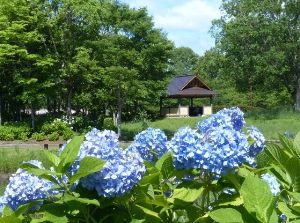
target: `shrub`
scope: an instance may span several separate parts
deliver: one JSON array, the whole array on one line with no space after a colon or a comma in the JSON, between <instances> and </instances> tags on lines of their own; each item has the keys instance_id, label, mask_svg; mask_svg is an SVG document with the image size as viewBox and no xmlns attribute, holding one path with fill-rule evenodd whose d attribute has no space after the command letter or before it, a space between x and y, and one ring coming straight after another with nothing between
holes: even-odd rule
<instances>
[{"instance_id":1,"label":"shrub","mask_svg":"<svg viewBox=\"0 0 300 223\"><path fill-rule=\"evenodd\" d=\"M0 140L8 141L15 140L27 140L30 133L30 128L23 123L16 123L18 124L12 123L14 124L7 124L3 126L0 127Z\"/></svg>"},{"instance_id":2,"label":"shrub","mask_svg":"<svg viewBox=\"0 0 300 223\"><path fill-rule=\"evenodd\" d=\"M105 117L107 118L104 118L103 123L103 129L111 130L115 131L116 130L116 126L114 125L113 118L109 117Z\"/></svg>"},{"instance_id":3,"label":"shrub","mask_svg":"<svg viewBox=\"0 0 300 223\"><path fill-rule=\"evenodd\" d=\"M51 141L57 141L58 140L60 135L59 134L58 132L54 132L48 135L48 139Z\"/></svg>"},{"instance_id":4,"label":"shrub","mask_svg":"<svg viewBox=\"0 0 300 223\"><path fill-rule=\"evenodd\" d=\"M44 133L40 133L36 132L32 134L31 138L37 141L41 141L46 140L47 137L46 136Z\"/></svg>"},{"instance_id":5,"label":"shrub","mask_svg":"<svg viewBox=\"0 0 300 223\"><path fill-rule=\"evenodd\" d=\"M43 124L41 128L41 132L46 135L56 138L56 135L61 136L65 139L68 139L72 137L74 133L68 123L60 119L56 119L52 122ZM58 139L53 139L56 140ZM52 135L53 133L53 137Z\"/></svg>"}]
</instances>

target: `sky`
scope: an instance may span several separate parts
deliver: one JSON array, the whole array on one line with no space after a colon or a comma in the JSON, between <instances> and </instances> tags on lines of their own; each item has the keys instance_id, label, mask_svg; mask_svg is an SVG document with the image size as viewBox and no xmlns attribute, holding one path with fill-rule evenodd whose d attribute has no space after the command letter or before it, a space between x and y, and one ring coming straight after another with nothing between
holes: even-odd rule
<instances>
[{"instance_id":1,"label":"sky","mask_svg":"<svg viewBox=\"0 0 300 223\"><path fill-rule=\"evenodd\" d=\"M221 15L219 8L221 4L221 0L122 0L126 3L135 8L147 7L149 13L153 18L155 25L155 27L160 28L167 33L168 38L174 42L176 47L182 47L180 46L190 47L195 52L200 55L203 55L205 51L214 46L214 40L209 33L209 28L210 30L212 20L220 17Z\"/></svg>"}]
</instances>

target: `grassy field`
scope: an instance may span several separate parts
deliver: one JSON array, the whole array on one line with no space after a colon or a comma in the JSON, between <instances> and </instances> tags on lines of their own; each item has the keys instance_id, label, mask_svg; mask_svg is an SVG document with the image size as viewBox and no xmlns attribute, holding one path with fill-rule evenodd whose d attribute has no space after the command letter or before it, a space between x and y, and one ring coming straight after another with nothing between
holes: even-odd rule
<instances>
[{"instance_id":1,"label":"grassy field","mask_svg":"<svg viewBox=\"0 0 300 223\"><path fill-rule=\"evenodd\" d=\"M13 148L0 148L0 194L2 194L4 190L7 183L8 177L17 170L20 165L25 161L32 160L38 160L42 161L45 166L49 166L43 154L43 150L39 148L23 148L15 147Z\"/></svg>"},{"instance_id":2,"label":"grassy field","mask_svg":"<svg viewBox=\"0 0 300 223\"><path fill-rule=\"evenodd\" d=\"M294 135L300 132L300 112L286 111L271 111L273 112L268 112L252 113L246 114L246 125L248 126L253 125L260 129L260 130L264 135L267 139L277 139L279 134L284 134L286 131ZM158 128L164 130L170 139L176 131L181 127L188 126L195 128L198 122L204 119L204 117L186 117L184 118L166 118L146 123L144 122L126 123L122 125L124 140L131 140L133 136L144 129L148 127Z\"/></svg>"}]
</instances>

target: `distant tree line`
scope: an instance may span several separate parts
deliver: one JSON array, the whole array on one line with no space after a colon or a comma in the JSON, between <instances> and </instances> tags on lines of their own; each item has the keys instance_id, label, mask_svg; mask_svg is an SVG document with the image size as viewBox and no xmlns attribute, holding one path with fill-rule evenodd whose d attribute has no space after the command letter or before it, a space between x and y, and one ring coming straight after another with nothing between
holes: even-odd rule
<instances>
[{"instance_id":1,"label":"distant tree line","mask_svg":"<svg viewBox=\"0 0 300 223\"><path fill-rule=\"evenodd\" d=\"M70 118L72 110L95 119L107 111L117 116L119 125L124 115L132 117L142 110L150 110L159 105L159 96L164 93L167 83L172 76L187 73L197 73L211 87L219 93L215 103L225 106L235 105L247 107L270 107L285 104L294 104L300 110L300 2L296 0L263 1L241 0L223 0L221 8L223 15L220 19L214 21L211 31L216 41L216 46L200 57L188 47L175 48L173 44L160 29L155 28L153 21L145 8L135 9L119 1L107 0L0 0L0 123L22 119L22 111L29 110L34 128L35 111L46 107L51 114L60 113L63 109Z\"/></svg>"},{"instance_id":2,"label":"distant tree line","mask_svg":"<svg viewBox=\"0 0 300 223\"><path fill-rule=\"evenodd\" d=\"M0 0L0 91L1 119L6 121L16 119L22 110L27 109L31 110L33 122L35 111L40 108L46 108L53 113L60 112L63 108L71 117L71 109L95 115L103 114L107 110L118 114L120 120L121 112L125 110L133 112L137 108L156 103L160 100L158 96L165 86L163 81L169 72L169 61L173 45L162 31L155 28L152 19L147 13L146 9L133 9L119 1L101 0L9 0Z\"/></svg>"},{"instance_id":3,"label":"distant tree line","mask_svg":"<svg viewBox=\"0 0 300 223\"><path fill-rule=\"evenodd\" d=\"M222 103L243 106L268 108L280 105L294 105L297 110L300 110L300 0L280 0L276 1L264 0L259 1L247 0L223 0L221 7L222 13L222 17L214 21L211 32L216 41L216 46L210 50L206 52L204 56L200 58L196 70L206 78L211 85L218 89L221 96Z\"/></svg>"}]
</instances>

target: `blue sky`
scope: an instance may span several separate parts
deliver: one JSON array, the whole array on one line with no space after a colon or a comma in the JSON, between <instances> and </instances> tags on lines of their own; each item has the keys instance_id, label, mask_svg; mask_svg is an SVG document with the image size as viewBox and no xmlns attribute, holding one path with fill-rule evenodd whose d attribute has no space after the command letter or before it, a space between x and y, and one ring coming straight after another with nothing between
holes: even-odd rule
<instances>
[{"instance_id":1,"label":"blue sky","mask_svg":"<svg viewBox=\"0 0 300 223\"><path fill-rule=\"evenodd\" d=\"M208 32L211 26L211 21L222 16L219 8L221 4L221 0L122 0L132 7L138 8L143 7L147 7L149 14L153 16L154 23L157 28L161 28L168 34L168 38L174 42L177 47L184 46L190 47L201 56L207 50L214 46L214 40Z\"/></svg>"}]
</instances>

